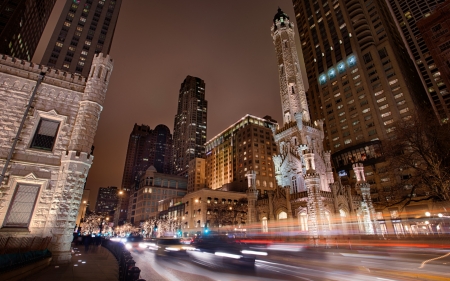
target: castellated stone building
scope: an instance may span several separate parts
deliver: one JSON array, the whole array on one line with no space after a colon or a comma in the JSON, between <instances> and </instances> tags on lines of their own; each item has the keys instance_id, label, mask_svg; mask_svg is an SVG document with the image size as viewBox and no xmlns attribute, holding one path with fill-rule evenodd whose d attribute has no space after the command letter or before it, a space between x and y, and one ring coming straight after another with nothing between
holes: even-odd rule
<instances>
[{"instance_id":1,"label":"castellated stone building","mask_svg":"<svg viewBox=\"0 0 450 281\"><path fill-rule=\"evenodd\" d=\"M348 186L342 186L338 181L335 184L331 164L331 151L325 151L323 146L324 136L323 120L312 121L310 115L304 86L301 75L294 37L295 33L293 24L282 10L278 9L273 21L271 32L275 49L279 73L280 90L283 118L282 126L272 128L278 151L273 157L277 187L267 192L266 198L253 199L250 203L250 195L255 196L250 187L247 193L249 200L249 208L255 208L253 221L262 221L263 230L265 225L274 226L273 222L286 219L297 218L295 229L300 229L313 238L327 237L335 230L343 234L353 233L380 234L370 196L370 186L365 181L362 163L352 166L357 176L357 193L352 194L352 189ZM357 225L358 229L352 229L353 225Z\"/></svg>"},{"instance_id":2,"label":"castellated stone building","mask_svg":"<svg viewBox=\"0 0 450 281\"><path fill-rule=\"evenodd\" d=\"M73 231L87 175L93 162L91 151L113 66L113 62L109 56L99 54L94 57L90 73L85 77L51 69L45 66L39 65L5 56L0 58L0 162L3 170L17 133L21 132L0 187L0 236L15 237L52 237L49 248L53 255L53 260L58 263L69 262L71 257L70 246ZM19 128L28 104L36 85L38 87L22 129ZM39 86L37 80L42 80Z\"/></svg>"}]
</instances>

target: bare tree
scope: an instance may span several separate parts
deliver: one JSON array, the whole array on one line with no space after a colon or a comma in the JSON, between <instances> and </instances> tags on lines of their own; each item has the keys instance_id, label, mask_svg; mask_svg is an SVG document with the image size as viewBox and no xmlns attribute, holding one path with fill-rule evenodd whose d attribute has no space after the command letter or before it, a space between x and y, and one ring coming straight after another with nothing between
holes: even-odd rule
<instances>
[{"instance_id":1,"label":"bare tree","mask_svg":"<svg viewBox=\"0 0 450 281\"><path fill-rule=\"evenodd\" d=\"M123 237L127 236L132 233L138 232L140 230L137 228L132 224L128 222L127 222L122 225L117 227L116 228L116 234Z\"/></svg>"},{"instance_id":2,"label":"bare tree","mask_svg":"<svg viewBox=\"0 0 450 281\"><path fill-rule=\"evenodd\" d=\"M81 231L81 233L89 234L98 232L101 230L102 222L103 222L105 218L104 216L93 213L91 213L85 217L82 223L80 223Z\"/></svg>"},{"instance_id":3,"label":"bare tree","mask_svg":"<svg viewBox=\"0 0 450 281\"><path fill-rule=\"evenodd\" d=\"M386 206L399 205L403 208L413 202L417 202L427 200L432 200L435 202L449 201L450 177L450 127L448 123L440 124L433 113L414 113L410 119L396 122L395 127L395 137L383 143L384 154L389 165L387 165L389 177L384 178L387 185L383 190L385 198L384 202Z\"/></svg>"},{"instance_id":4,"label":"bare tree","mask_svg":"<svg viewBox=\"0 0 450 281\"><path fill-rule=\"evenodd\" d=\"M245 224L247 217L248 207L248 203L246 198L241 198L235 203L228 204L227 202L212 202L208 204L207 215L208 226L213 227L218 227L235 226Z\"/></svg>"}]
</instances>

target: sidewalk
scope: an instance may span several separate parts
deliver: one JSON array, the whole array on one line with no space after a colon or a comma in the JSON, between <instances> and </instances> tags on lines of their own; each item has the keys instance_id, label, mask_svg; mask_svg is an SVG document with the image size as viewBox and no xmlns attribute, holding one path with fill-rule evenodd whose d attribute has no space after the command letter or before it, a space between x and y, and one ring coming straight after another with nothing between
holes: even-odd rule
<instances>
[{"instance_id":1,"label":"sidewalk","mask_svg":"<svg viewBox=\"0 0 450 281\"><path fill-rule=\"evenodd\" d=\"M108 250L101 246L97 246L91 245L89 251L85 253L83 244L79 246L74 246L74 253L71 262L68 264L56 266L55 265L51 265L39 272L22 280L23 281L36 281L71 280L95 281L110 280L118 280L119 273L118 272L118 264L115 258Z\"/></svg>"}]
</instances>

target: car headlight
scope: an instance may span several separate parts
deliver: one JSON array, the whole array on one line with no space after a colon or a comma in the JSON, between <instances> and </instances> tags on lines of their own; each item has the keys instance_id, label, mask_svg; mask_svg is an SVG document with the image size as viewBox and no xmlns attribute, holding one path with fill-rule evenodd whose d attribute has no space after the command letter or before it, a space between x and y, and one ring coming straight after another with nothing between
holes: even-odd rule
<instances>
[{"instance_id":1,"label":"car headlight","mask_svg":"<svg viewBox=\"0 0 450 281\"><path fill-rule=\"evenodd\" d=\"M129 250L132 249L132 245L130 243L126 243L125 246L125 248Z\"/></svg>"},{"instance_id":2,"label":"car headlight","mask_svg":"<svg viewBox=\"0 0 450 281\"><path fill-rule=\"evenodd\" d=\"M257 255L266 256L269 254L266 252L255 251L249 250L242 250L241 252L242 254Z\"/></svg>"},{"instance_id":3,"label":"car headlight","mask_svg":"<svg viewBox=\"0 0 450 281\"><path fill-rule=\"evenodd\" d=\"M171 251L179 251L180 249L179 248L171 247L167 247L166 250Z\"/></svg>"},{"instance_id":4,"label":"car headlight","mask_svg":"<svg viewBox=\"0 0 450 281\"><path fill-rule=\"evenodd\" d=\"M221 252L215 252L215 255L225 257L236 259L240 259L242 256L240 255L232 254Z\"/></svg>"}]
</instances>

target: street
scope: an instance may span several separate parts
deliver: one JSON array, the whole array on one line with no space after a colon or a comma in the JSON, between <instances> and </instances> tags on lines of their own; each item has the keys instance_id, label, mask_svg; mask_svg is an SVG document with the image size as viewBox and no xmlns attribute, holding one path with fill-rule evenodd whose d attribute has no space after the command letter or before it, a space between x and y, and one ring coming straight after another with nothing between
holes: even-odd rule
<instances>
[{"instance_id":1,"label":"street","mask_svg":"<svg viewBox=\"0 0 450 281\"><path fill-rule=\"evenodd\" d=\"M178 280L182 281L215 280L225 281L232 280L363 280L450 280L450 255L444 250L411 251L407 249L383 251L354 251L333 249L316 249L293 252L270 251L267 256L257 258L254 269L220 264L194 261L192 256L156 256L151 250L139 248L136 242L130 251L136 263L141 270L141 278L147 280Z\"/></svg>"}]
</instances>

